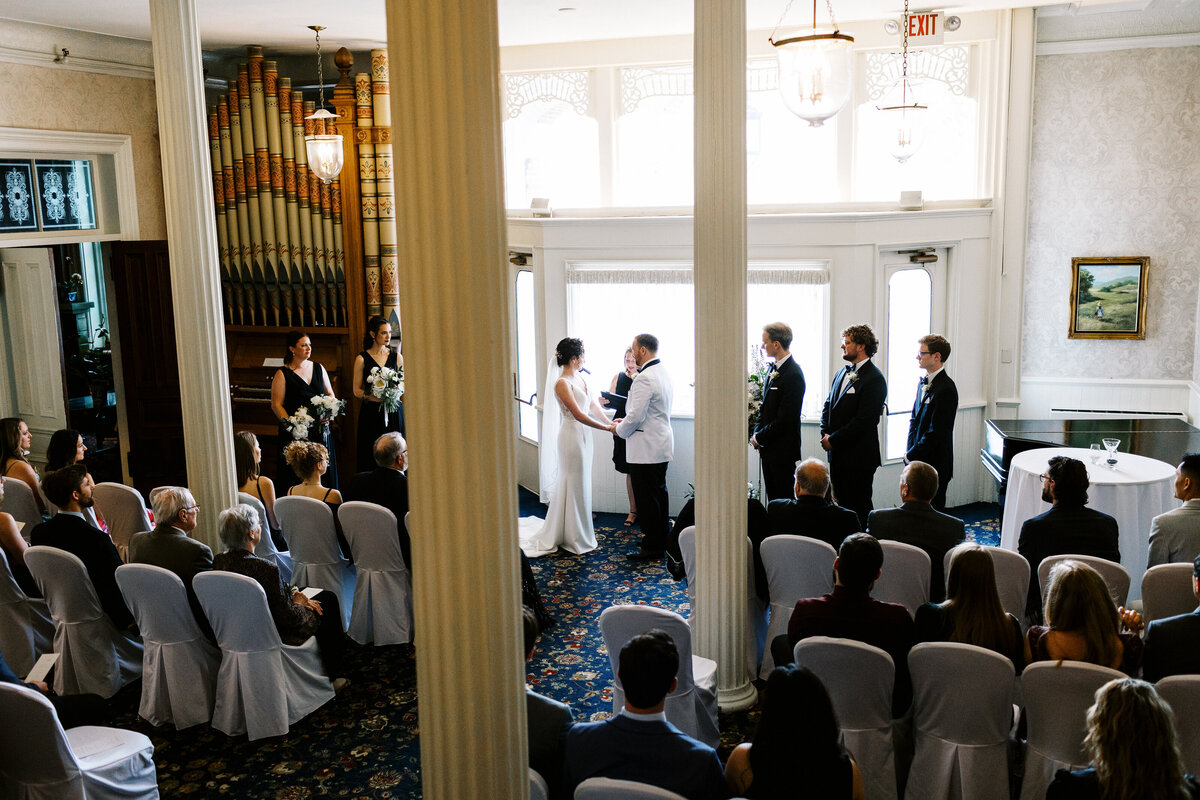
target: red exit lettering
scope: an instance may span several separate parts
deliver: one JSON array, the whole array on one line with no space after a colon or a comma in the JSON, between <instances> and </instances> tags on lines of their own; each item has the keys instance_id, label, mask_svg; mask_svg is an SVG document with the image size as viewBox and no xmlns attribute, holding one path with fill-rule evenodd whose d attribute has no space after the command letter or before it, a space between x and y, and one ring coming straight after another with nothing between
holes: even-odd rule
<instances>
[{"instance_id":1,"label":"red exit lettering","mask_svg":"<svg viewBox=\"0 0 1200 800\"><path fill-rule=\"evenodd\" d=\"M936 27L938 14L933 13L931 14L920 14L910 15L908 19L909 36L933 36L937 35Z\"/></svg>"}]
</instances>

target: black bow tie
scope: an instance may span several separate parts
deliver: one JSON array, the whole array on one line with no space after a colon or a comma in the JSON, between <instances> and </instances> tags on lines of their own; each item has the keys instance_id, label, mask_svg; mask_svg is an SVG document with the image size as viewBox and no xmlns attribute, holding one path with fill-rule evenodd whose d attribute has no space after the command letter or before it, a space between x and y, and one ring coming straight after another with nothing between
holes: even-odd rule
<instances>
[{"instance_id":1,"label":"black bow tie","mask_svg":"<svg viewBox=\"0 0 1200 800\"><path fill-rule=\"evenodd\" d=\"M853 373L856 371L856 366L855 364L851 364L846 367L846 369L848 374Z\"/></svg>"},{"instance_id":2,"label":"black bow tie","mask_svg":"<svg viewBox=\"0 0 1200 800\"><path fill-rule=\"evenodd\" d=\"M929 378L927 374L926 376L922 376L920 379L920 383L923 387L929 383Z\"/></svg>"}]
</instances>

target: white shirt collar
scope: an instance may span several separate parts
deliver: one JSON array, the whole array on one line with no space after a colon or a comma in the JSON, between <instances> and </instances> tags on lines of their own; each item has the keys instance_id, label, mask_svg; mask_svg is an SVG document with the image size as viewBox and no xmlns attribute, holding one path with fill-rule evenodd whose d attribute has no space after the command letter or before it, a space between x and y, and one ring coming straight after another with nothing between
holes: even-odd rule
<instances>
[{"instance_id":1,"label":"white shirt collar","mask_svg":"<svg viewBox=\"0 0 1200 800\"><path fill-rule=\"evenodd\" d=\"M635 720L644 722L653 721L659 721L666 722L665 711L653 713L635 713L630 711L626 708L622 708L618 713L628 718Z\"/></svg>"},{"instance_id":2,"label":"white shirt collar","mask_svg":"<svg viewBox=\"0 0 1200 800\"><path fill-rule=\"evenodd\" d=\"M932 373L927 373L926 385L931 384L933 379L938 375L943 372L945 368L944 365Z\"/></svg>"},{"instance_id":3,"label":"white shirt collar","mask_svg":"<svg viewBox=\"0 0 1200 800\"><path fill-rule=\"evenodd\" d=\"M82 512L76 512L61 510L58 513L65 516L74 516L87 521L86 515Z\"/></svg>"},{"instance_id":4,"label":"white shirt collar","mask_svg":"<svg viewBox=\"0 0 1200 800\"><path fill-rule=\"evenodd\" d=\"M788 361L791 357L790 352L782 358L777 360L774 365L774 369L778 372L778 368Z\"/></svg>"}]
</instances>

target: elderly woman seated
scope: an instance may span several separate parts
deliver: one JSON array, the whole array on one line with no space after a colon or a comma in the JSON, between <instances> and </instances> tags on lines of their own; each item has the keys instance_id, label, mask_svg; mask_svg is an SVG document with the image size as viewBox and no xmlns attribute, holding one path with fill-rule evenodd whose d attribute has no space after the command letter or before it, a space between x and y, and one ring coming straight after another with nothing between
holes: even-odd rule
<instances>
[{"instance_id":1,"label":"elderly woman seated","mask_svg":"<svg viewBox=\"0 0 1200 800\"><path fill-rule=\"evenodd\" d=\"M271 615L282 641L289 645L299 645L315 634L325 673L332 678L335 691L341 691L349 682L341 674L346 637L341 626L341 613L336 594L325 589L311 599L296 588L285 584L275 563L255 556L253 552L263 533L258 515L254 508L246 504L239 504L221 512L218 519L219 536L226 550L213 558L213 569L233 572L255 579L263 588Z\"/></svg>"}]
</instances>

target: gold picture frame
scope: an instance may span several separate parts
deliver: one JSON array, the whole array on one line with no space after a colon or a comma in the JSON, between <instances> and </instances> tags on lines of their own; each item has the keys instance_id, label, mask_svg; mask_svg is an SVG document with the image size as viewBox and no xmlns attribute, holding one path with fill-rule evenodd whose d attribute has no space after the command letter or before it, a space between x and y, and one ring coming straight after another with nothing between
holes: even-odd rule
<instances>
[{"instance_id":1,"label":"gold picture frame","mask_svg":"<svg viewBox=\"0 0 1200 800\"><path fill-rule=\"evenodd\" d=\"M1072 274L1070 300L1070 324L1068 338L1073 339L1121 339L1144 340L1146 336L1147 277L1150 259L1146 257L1114 257L1086 258L1072 258Z\"/></svg>"}]
</instances>

